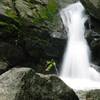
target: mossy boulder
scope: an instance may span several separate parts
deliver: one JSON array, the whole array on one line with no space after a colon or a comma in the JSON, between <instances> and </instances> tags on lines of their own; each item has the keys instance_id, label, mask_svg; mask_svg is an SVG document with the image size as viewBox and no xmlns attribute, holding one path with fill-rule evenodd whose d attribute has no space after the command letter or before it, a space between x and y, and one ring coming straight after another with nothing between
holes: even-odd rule
<instances>
[{"instance_id":1,"label":"mossy boulder","mask_svg":"<svg viewBox=\"0 0 100 100\"><path fill-rule=\"evenodd\" d=\"M86 9L87 9L88 13L97 19L99 19L100 21L100 12L99 14L100 10L100 0L80 0Z\"/></svg>"},{"instance_id":2,"label":"mossy boulder","mask_svg":"<svg viewBox=\"0 0 100 100\"><path fill-rule=\"evenodd\" d=\"M52 75L45 75L33 72L35 71L29 68L14 68L10 70L0 76L0 100L79 100L77 96L74 91L70 88L64 83L56 76Z\"/></svg>"}]
</instances>

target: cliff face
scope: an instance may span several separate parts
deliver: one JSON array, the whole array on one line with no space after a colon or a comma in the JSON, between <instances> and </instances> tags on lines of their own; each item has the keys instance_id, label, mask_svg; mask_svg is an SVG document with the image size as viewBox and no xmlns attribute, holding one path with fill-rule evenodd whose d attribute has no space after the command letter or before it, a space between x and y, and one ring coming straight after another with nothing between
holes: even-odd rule
<instances>
[{"instance_id":1,"label":"cliff face","mask_svg":"<svg viewBox=\"0 0 100 100\"><path fill-rule=\"evenodd\" d=\"M61 53L60 49L65 47L64 46L62 43L63 42L64 43L66 42L62 40L61 39L61 43L59 42L60 40L57 38L61 38L63 36L61 35L62 25L61 27L58 21L60 18L58 12L58 2L55 0L1 0L0 3L0 61L3 62L5 62L4 61L8 63L8 66L13 66L20 65L27 66L27 65L31 66L34 61L34 64L38 64L42 58L48 59L48 57L55 58L55 57L59 58L63 53L63 49L61 54L60 51ZM56 35L57 39L54 39L53 38L56 33L57 35ZM61 48L58 43L58 42L62 45ZM57 36L59 33L59 37L57 37Z\"/></svg>"},{"instance_id":2,"label":"cliff face","mask_svg":"<svg viewBox=\"0 0 100 100\"><path fill-rule=\"evenodd\" d=\"M8 65L8 70L10 65L11 66L21 65L26 66L34 66L34 64L38 64L41 63L45 64L47 60L49 60L54 59L58 65L61 63L61 59L64 52L64 47L66 42L67 36L61 19L59 13L60 9L61 9L67 5L71 4L79 0L33 0L1 0L0 3L0 59L1 63L5 61ZM98 64L100 64L99 57L100 59L99 47L100 49L100 37L99 32L100 34L100 29L99 27L100 23L97 18L91 15L92 11L91 13L87 7L89 1L82 0L82 4L86 7L86 9L90 15L91 23L91 32L88 32L87 38L92 51L92 55L93 61L97 63ZM96 0L95 0L93 5L97 4ZM99 7L98 4L97 7ZM38 69L37 67L36 70Z\"/></svg>"}]
</instances>

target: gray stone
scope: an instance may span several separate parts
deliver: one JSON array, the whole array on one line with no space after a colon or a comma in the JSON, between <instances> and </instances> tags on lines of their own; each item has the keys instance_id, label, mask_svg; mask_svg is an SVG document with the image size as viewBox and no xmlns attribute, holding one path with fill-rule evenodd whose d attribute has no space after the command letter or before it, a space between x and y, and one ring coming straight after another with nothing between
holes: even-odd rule
<instances>
[{"instance_id":1,"label":"gray stone","mask_svg":"<svg viewBox=\"0 0 100 100\"><path fill-rule=\"evenodd\" d=\"M70 88L56 76L52 75L45 75L33 72L35 71L29 68L14 68L10 70L0 76L0 100L78 100L78 98L74 91Z\"/></svg>"}]
</instances>

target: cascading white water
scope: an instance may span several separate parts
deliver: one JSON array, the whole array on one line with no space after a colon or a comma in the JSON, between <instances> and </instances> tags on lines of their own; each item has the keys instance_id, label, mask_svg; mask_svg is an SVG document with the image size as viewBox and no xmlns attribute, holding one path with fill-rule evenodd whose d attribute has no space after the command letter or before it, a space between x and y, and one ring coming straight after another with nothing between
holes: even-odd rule
<instances>
[{"instance_id":1,"label":"cascading white water","mask_svg":"<svg viewBox=\"0 0 100 100\"><path fill-rule=\"evenodd\" d=\"M86 21L88 18L86 14L84 13L85 9L84 8L80 2L77 2L77 3L70 5L67 7L61 10L60 14L64 25L66 30L68 33L68 41L65 52L64 57L60 74L61 79L70 86L75 89L89 89L100 88L99 82L98 82L100 79L100 74L94 69L90 67L90 51L84 36L85 31L85 27L84 25Z\"/></svg>"}]
</instances>

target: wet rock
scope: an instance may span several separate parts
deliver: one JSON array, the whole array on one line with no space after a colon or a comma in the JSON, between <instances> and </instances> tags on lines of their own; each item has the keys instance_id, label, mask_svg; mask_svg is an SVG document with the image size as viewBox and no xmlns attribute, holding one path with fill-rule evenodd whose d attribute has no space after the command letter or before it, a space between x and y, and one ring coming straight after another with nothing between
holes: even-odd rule
<instances>
[{"instance_id":1,"label":"wet rock","mask_svg":"<svg viewBox=\"0 0 100 100\"><path fill-rule=\"evenodd\" d=\"M86 100L86 95L88 91L82 90L79 90L75 91L79 98L79 100Z\"/></svg>"},{"instance_id":2,"label":"wet rock","mask_svg":"<svg viewBox=\"0 0 100 100\"><path fill-rule=\"evenodd\" d=\"M100 1L98 0L80 0L86 9L87 9L88 13L97 19L99 19L100 21L100 12L99 14L100 10Z\"/></svg>"},{"instance_id":3,"label":"wet rock","mask_svg":"<svg viewBox=\"0 0 100 100\"><path fill-rule=\"evenodd\" d=\"M93 64L89 65L96 70L98 72L100 72L100 66Z\"/></svg>"},{"instance_id":4,"label":"wet rock","mask_svg":"<svg viewBox=\"0 0 100 100\"><path fill-rule=\"evenodd\" d=\"M91 59L93 63L97 64L95 65L100 65L100 51L99 53L100 49L100 34L96 32L92 31L91 30L87 37L88 42L90 47L91 53L91 55L92 59Z\"/></svg>"},{"instance_id":5,"label":"wet rock","mask_svg":"<svg viewBox=\"0 0 100 100\"><path fill-rule=\"evenodd\" d=\"M33 72L35 71L29 68L14 68L10 70L0 76L0 99L3 100L79 100L77 96L73 90L67 86L57 77L52 75L45 75Z\"/></svg>"},{"instance_id":6,"label":"wet rock","mask_svg":"<svg viewBox=\"0 0 100 100\"><path fill-rule=\"evenodd\" d=\"M100 100L100 90L93 90L89 91L86 95L86 100Z\"/></svg>"},{"instance_id":7,"label":"wet rock","mask_svg":"<svg viewBox=\"0 0 100 100\"><path fill-rule=\"evenodd\" d=\"M59 4L60 7L63 8L69 5L78 1L80 0L61 0L63 1L59 0L58 0Z\"/></svg>"},{"instance_id":8,"label":"wet rock","mask_svg":"<svg viewBox=\"0 0 100 100\"><path fill-rule=\"evenodd\" d=\"M100 24L100 21L99 20L94 18L90 16L91 20L90 23L91 27L91 31L92 30L95 32L100 34L100 26L99 28Z\"/></svg>"},{"instance_id":9,"label":"wet rock","mask_svg":"<svg viewBox=\"0 0 100 100\"><path fill-rule=\"evenodd\" d=\"M64 29L62 32L57 32L57 31L52 33L51 36L51 37L59 39L67 39L67 35L65 31L64 33Z\"/></svg>"}]
</instances>

